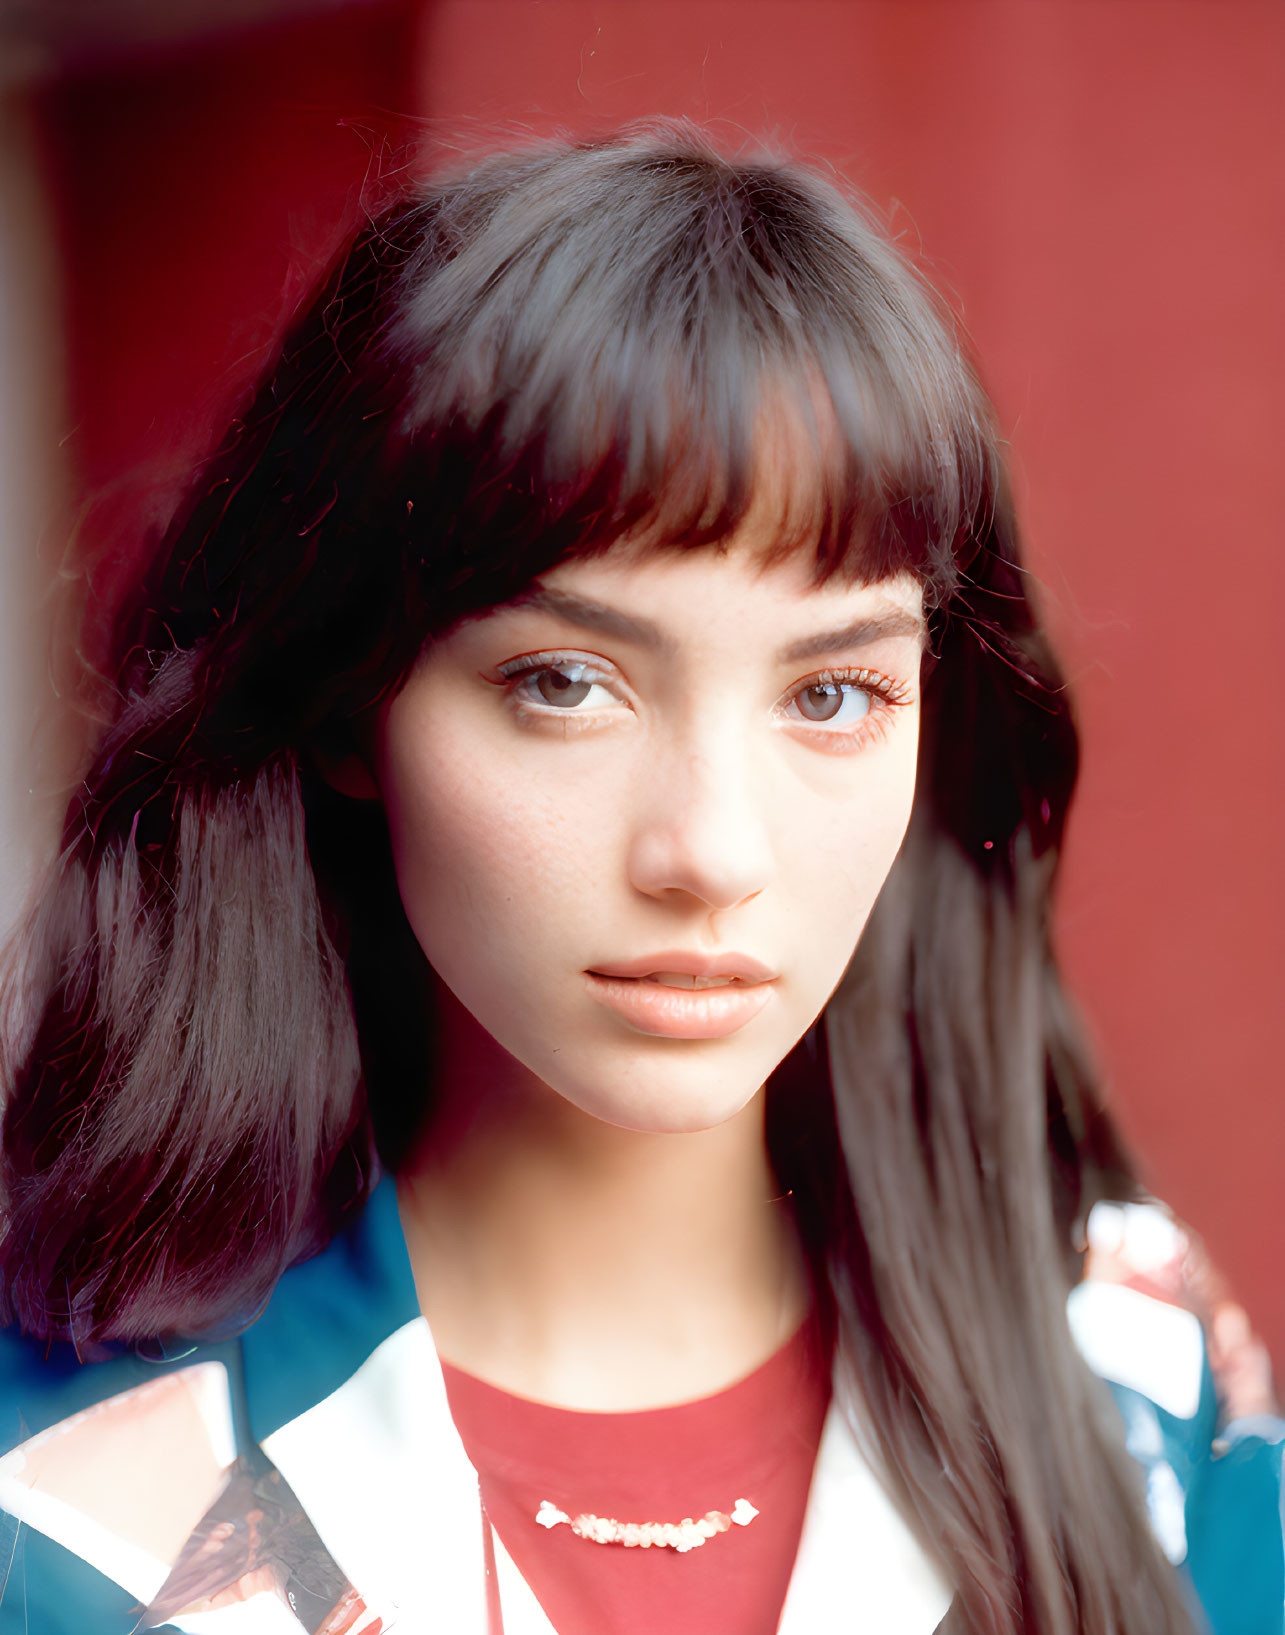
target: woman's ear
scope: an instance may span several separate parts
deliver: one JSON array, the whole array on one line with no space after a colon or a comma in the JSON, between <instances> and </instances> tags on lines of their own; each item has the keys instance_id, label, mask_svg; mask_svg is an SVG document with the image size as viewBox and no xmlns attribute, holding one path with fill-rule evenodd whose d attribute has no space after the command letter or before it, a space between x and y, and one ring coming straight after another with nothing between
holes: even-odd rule
<instances>
[{"instance_id":1,"label":"woman's ear","mask_svg":"<svg viewBox=\"0 0 1285 1635\"><path fill-rule=\"evenodd\" d=\"M338 793L351 799L362 801L375 801L380 799L380 792L375 776L366 756L359 751L351 749L344 752L336 752L314 744L310 751L312 761L323 781Z\"/></svg>"}]
</instances>

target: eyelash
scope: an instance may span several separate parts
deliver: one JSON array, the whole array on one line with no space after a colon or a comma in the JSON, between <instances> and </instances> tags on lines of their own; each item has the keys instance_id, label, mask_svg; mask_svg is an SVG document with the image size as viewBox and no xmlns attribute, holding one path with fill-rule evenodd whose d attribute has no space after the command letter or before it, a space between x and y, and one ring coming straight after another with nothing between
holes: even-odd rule
<instances>
[{"instance_id":1,"label":"eyelash","mask_svg":"<svg viewBox=\"0 0 1285 1635\"><path fill-rule=\"evenodd\" d=\"M497 684L503 686L516 711L520 722L527 725L559 720L565 732L580 731L602 723L602 715L614 712L559 710L548 704L543 705L519 696L518 689L524 681L531 680L544 673L578 667L583 673L579 679L595 685L611 686L616 678L586 655L554 651L526 655L496 666Z\"/></svg>"},{"instance_id":2,"label":"eyelash","mask_svg":"<svg viewBox=\"0 0 1285 1635\"><path fill-rule=\"evenodd\" d=\"M912 703L912 690L907 682L889 677L868 667L822 671L797 683L788 694L787 702L793 702L812 688L827 686L843 686L856 688L868 694L871 702L867 712L854 727L827 729L825 725L795 718L796 724L804 730L812 743L819 744L832 753L844 753L873 741L885 739L896 710Z\"/></svg>"},{"instance_id":3,"label":"eyelash","mask_svg":"<svg viewBox=\"0 0 1285 1635\"><path fill-rule=\"evenodd\" d=\"M796 717L791 720L813 742L834 753L844 753L886 734L895 710L912 702L911 685L866 667L822 671L801 680L783 698L784 707L812 688L828 686L855 687L871 695L871 707L855 727L834 729ZM560 720L565 734L603 725L615 709L586 711L562 710L519 697L518 687L546 672L580 668L580 681L611 688L617 677L582 653L550 651L525 655L496 666L493 684L502 686L524 725Z\"/></svg>"}]
</instances>

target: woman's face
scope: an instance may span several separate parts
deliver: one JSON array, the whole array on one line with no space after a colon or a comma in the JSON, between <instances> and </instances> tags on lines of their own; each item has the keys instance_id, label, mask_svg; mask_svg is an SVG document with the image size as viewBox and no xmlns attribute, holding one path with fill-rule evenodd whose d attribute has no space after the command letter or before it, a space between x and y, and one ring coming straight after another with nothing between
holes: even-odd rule
<instances>
[{"instance_id":1,"label":"woman's face","mask_svg":"<svg viewBox=\"0 0 1285 1635\"><path fill-rule=\"evenodd\" d=\"M906 830L915 780L922 625L920 588L907 576L867 587L812 585L804 559L764 570L757 530L749 524L728 546L644 554L627 546L543 574L533 593L466 622L432 645L379 720L375 764L407 916L436 974L503 1048L551 1091L603 1121L643 1131L709 1128L740 1112L816 1017L837 985Z\"/></svg>"}]
</instances>

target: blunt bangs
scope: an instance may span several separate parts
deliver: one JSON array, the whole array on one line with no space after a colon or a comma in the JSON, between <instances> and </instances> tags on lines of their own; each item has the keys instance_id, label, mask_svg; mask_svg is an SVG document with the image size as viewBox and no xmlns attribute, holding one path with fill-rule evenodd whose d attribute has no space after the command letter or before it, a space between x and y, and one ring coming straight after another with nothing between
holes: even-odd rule
<instances>
[{"instance_id":1,"label":"blunt bangs","mask_svg":"<svg viewBox=\"0 0 1285 1635\"><path fill-rule=\"evenodd\" d=\"M725 541L753 508L770 507L774 556L811 549L819 581L835 573L870 583L907 570L923 584L929 607L944 606L993 522L999 463L989 408L945 310L898 253L827 184L765 162L732 165L688 129L637 132L607 144L502 157L462 190L439 184L419 211L420 248L407 260L398 314L388 332L389 361L406 382L398 463L423 501L422 563L444 614L455 615L503 600L561 560L602 551L623 537L663 547Z\"/></svg>"}]
</instances>

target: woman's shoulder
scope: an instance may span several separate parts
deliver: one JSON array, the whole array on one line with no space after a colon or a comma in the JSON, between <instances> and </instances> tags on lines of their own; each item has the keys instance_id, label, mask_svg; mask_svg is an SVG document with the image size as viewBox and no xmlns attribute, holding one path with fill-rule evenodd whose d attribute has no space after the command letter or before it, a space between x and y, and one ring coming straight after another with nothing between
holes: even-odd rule
<instances>
[{"instance_id":1,"label":"woman's shoulder","mask_svg":"<svg viewBox=\"0 0 1285 1635\"><path fill-rule=\"evenodd\" d=\"M0 1630L115 1630L132 1630L221 1488L238 1454L300 1420L341 1389L418 1311L398 1219L394 1184L384 1180L321 1254L288 1270L263 1310L243 1332L223 1339L84 1349L0 1329Z\"/></svg>"},{"instance_id":2,"label":"woman's shoulder","mask_svg":"<svg viewBox=\"0 0 1285 1635\"><path fill-rule=\"evenodd\" d=\"M1147 1504L1154 1532L1166 1554L1190 1581L1213 1634L1254 1629L1257 1635L1280 1635L1285 1628L1285 1486L1285 1418L1266 1413L1222 1423L1199 1319L1138 1291L1084 1286L1075 1320L1081 1340L1091 1325L1097 1330L1089 1362L1110 1387L1124 1423L1126 1447L1143 1472Z\"/></svg>"},{"instance_id":3,"label":"woman's shoulder","mask_svg":"<svg viewBox=\"0 0 1285 1635\"><path fill-rule=\"evenodd\" d=\"M233 1397L243 1392L249 1399L249 1429L257 1440L340 1387L390 1336L420 1314L399 1220L394 1181L384 1177L321 1253L288 1269L260 1312L222 1337L105 1344L86 1348L23 1333L14 1327L0 1328L0 1455L107 1400L141 1391L176 1371L193 1377L211 1363L226 1372Z\"/></svg>"},{"instance_id":4,"label":"woman's shoulder","mask_svg":"<svg viewBox=\"0 0 1285 1635\"><path fill-rule=\"evenodd\" d=\"M1191 1266L1201 1267L1200 1252L1161 1205L1098 1206L1090 1220L1090 1276L1072 1292L1067 1312L1077 1345L1094 1372L1108 1384L1123 1421L1127 1449L1142 1471L1151 1524L1163 1549L1193 1585L1212 1632L1251 1630L1267 1635L1285 1630L1285 1485L1283 1479L1285 1420L1275 1409L1268 1372L1260 1380L1243 1367L1229 1373L1226 1341L1218 1345L1220 1302L1209 1299L1210 1275L1192 1284Z\"/></svg>"},{"instance_id":5,"label":"woman's shoulder","mask_svg":"<svg viewBox=\"0 0 1285 1635\"><path fill-rule=\"evenodd\" d=\"M130 1629L161 1584L188 1535L213 1500L235 1455L227 1347L190 1348L182 1357L149 1358L132 1350L85 1360L69 1345L51 1345L10 1330L0 1333L0 1407L3 1411L4 1452L0 1457L0 1542L6 1570L0 1583L0 1629Z\"/></svg>"},{"instance_id":6,"label":"woman's shoulder","mask_svg":"<svg viewBox=\"0 0 1285 1635\"><path fill-rule=\"evenodd\" d=\"M106 1400L151 1385L175 1371L224 1356L226 1344L186 1345L172 1352L159 1346L152 1348L116 1345L80 1349L67 1341L51 1341L10 1328L0 1328L0 1456L7 1456L12 1450L62 1422L90 1411Z\"/></svg>"}]
</instances>

